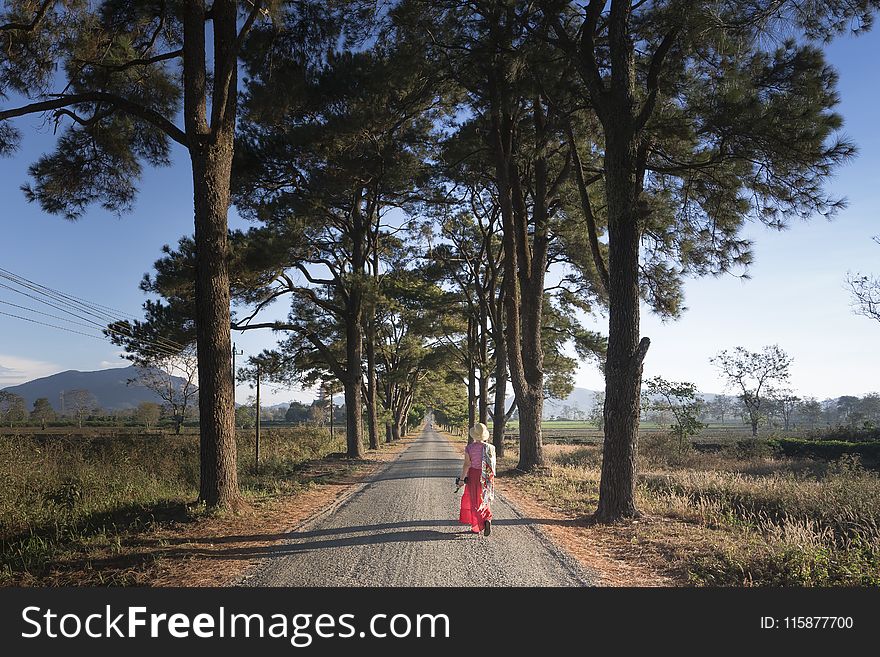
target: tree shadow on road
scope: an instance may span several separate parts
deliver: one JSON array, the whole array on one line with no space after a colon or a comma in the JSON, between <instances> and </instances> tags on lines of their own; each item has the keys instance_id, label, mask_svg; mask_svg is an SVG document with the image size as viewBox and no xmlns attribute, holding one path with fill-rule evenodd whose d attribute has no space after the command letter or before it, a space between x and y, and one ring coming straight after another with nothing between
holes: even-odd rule
<instances>
[{"instance_id":1,"label":"tree shadow on road","mask_svg":"<svg viewBox=\"0 0 880 657\"><path fill-rule=\"evenodd\" d=\"M167 546L178 542L178 546L153 551L149 558L183 559L190 558L247 560L266 558L275 558L327 549L389 543L410 543L469 540L473 534L468 526L453 520L418 520L370 525L357 525L346 527L331 527L284 534L263 534L228 536L190 537L186 539L166 541ZM498 518L491 523L496 528L536 525L564 525L572 522L548 518ZM232 545L218 549L217 544L251 543L256 541L285 541L269 545L236 547ZM119 566L119 556L109 559L91 559L88 563L89 567L100 569L104 560ZM133 564L137 562L139 554L132 554L123 559ZM433 527L461 527L460 531L440 530ZM76 562L69 562L67 566L77 566Z\"/></svg>"}]
</instances>

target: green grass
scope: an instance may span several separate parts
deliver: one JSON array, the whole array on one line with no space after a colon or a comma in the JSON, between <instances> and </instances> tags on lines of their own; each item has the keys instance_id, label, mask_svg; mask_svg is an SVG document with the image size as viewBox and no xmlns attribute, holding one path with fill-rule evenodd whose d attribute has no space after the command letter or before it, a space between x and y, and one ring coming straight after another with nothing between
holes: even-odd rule
<instances>
[{"instance_id":1,"label":"green grass","mask_svg":"<svg viewBox=\"0 0 880 657\"><path fill-rule=\"evenodd\" d=\"M0 436L0 585L40 578L53 563L69 555L87 552L90 546L113 547L125 533L136 532L165 521L190 520L206 511L190 504L198 495L198 436L109 437L92 435L87 431L83 434L40 436ZM254 467L252 432L241 432L238 437L240 487L246 499L258 500L298 490L296 472L303 462L344 450L344 440L337 436L333 441L323 429L268 429L261 439L261 466L258 473Z\"/></svg>"}]
</instances>

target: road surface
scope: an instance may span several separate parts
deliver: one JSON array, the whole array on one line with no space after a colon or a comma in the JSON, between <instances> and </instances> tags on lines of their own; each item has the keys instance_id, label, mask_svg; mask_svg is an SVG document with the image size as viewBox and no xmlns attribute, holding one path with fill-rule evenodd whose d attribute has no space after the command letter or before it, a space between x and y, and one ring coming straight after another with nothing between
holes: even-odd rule
<instances>
[{"instance_id":1,"label":"road surface","mask_svg":"<svg viewBox=\"0 0 880 657\"><path fill-rule=\"evenodd\" d=\"M426 428L410 446L331 512L293 532L237 584L247 586L590 586L597 580L540 534L540 520L520 517L500 495L494 500L491 536L471 534L470 527L457 522L461 494L453 495L455 477L460 473L462 458L448 441L432 429Z\"/></svg>"}]
</instances>

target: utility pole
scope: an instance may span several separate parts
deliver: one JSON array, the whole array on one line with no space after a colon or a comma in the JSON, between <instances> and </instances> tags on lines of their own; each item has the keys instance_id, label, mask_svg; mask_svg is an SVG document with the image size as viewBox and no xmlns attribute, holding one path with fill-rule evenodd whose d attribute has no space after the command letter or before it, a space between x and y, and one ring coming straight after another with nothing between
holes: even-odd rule
<instances>
[{"instance_id":1,"label":"utility pole","mask_svg":"<svg viewBox=\"0 0 880 657\"><path fill-rule=\"evenodd\" d=\"M330 436L332 441L334 437L334 424L333 411L334 407L333 402L333 392L332 388L329 389L330 399Z\"/></svg>"},{"instance_id":2,"label":"utility pole","mask_svg":"<svg viewBox=\"0 0 880 657\"><path fill-rule=\"evenodd\" d=\"M236 355L242 355L244 354L243 350L237 352L235 343L233 341L232 346L232 370L233 392L233 403L235 396L236 374Z\"/></svg>"},{"instance_id":3,"label":"utility pole","mask_svg":"<svg viewBox=\"0 0 880 657\"><path fill-rule=\"evenodd\" d=\"M261 370L259 362L256 366L256 407L255 430L255 471L259 472L260 450L260 382Z\"/></svg>"}]
</instances>

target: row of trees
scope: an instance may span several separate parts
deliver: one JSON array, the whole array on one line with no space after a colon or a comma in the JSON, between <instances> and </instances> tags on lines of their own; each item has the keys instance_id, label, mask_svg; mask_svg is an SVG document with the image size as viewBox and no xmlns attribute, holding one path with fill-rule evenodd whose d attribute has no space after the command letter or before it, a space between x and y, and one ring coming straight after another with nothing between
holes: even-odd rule
<instances>
[{"instance_id":1,"label":"row of trees","mask_svg":"<svg viewBox=\"0 0 880 657\"><path fill-rule=\"evenodd\" d=\"M651 341L640 335L640 300L666 318L680 314L682 277L726 272L751 261L750 243L738 234L747 218L779 228L791 217L833 213L841 204L824 193L821 182L854 148L838 135L836 79L815 43L872 22L875 0L712 2L405 0L380 5L364 2L166 2L15 0L5 3L0 25L0 93L22 103L0 110L0 151L13 152L18 134L6 120L41 111L63 126L56 151L31 166L27 195L48 210L76 217L93 201L121 212L132 203L142 166L168 164L172 140L186 148L193 176L195 233L167 252L143 288L164 298L147 306L147 322L120 328L197 346L201 437L201 499L213 507L237 504L230 329L278 331L282 344L248 364L271 378L309 383L332 378L344 388L350 456L359 456L363 406L371 448L377 446L382 423L391 438L404 431L411 411L428 404L456 415L450 381L467 382L467 419L490 415L488 397L494 380L496 424L506 415L502 392L510 379L519 413L521 470L544 466L540 427L544 397L565 382L564 342L599 358L605 374L605 441L597 518L604 521L636 515L633 485L642 365ZM569 318L575 309L608 309L608 338L581 331ZM287 298L292 309L286 321L260 319L268 303ZM246 232L227 231L229 202L256 225ZM441 258L409 229L430 224ZM247 309L231 318L230 300ZM558 262L566 273L548 278Z\"/></svg>"},{"instance_id":2,"label":"row of trees","mask_svg":"<svg viewBox=\"0 0 880 657\"><path fill-rule=\"evenodd\" d=\"M40 398L35 401L32 409L28 411L25 400L20 396L5 390L0 390L0 422L11 427L29 420L38 423L44 428L47 422L53 421L56 417L55 410L47 398Z\"/></svg>"},{"instance_id":3,"label":"row of trees","mask_svg":"<svg viewBox=\"0 0 880 657\"><path fill-rule=\"evenodd\" d=\"M24 398L14 393L4 390L0 391L0 421L11 426L17 423L23 423L29 419L39 423L45 428L46 423L55 420L57 415L75 418L80 427L86 417L100 411L97 401L90 391L83 389L64 390L60 395L60 410L58 414L48 398L39 398L35 400L32 409L28 411Z\"/></svg>"},{"instance_id":4,"label":"row of trees","mask_svg":"<svg viewBox=\"0 0 880 657\"><path fill-rule=\"evenodd\" d=\"M796 427L813 429L818 426L871 427L880 421L880 394L870 393L863 397L847 396L820 401L813 397L800 398L788 388L792 358L776 345L770 345L755 353L739 346L732 350L723 350L710 360L718 367L730 388L737 390L735 396L715 395L710 402L701 398L694 383L669 381L657 376L644 382L641 398L643 418L665 423L672 422L676 434L681 440L700 431L710 417L723 423L739 420L750 427L753 435L757 435L759 425L778 427L786 430Z\"/></svg>"},{"instance_id":5,"label":"row of trees","mask_svg":"<svg viewBox=\"0 0 880 657\"><path fill-rule=\"evenodd\" d=\"M163 417L172 421L179 433L181 420L169 407L153 402L142 402L135 408L110 411L101 408L93 394L86 389L76 389L63 392L60 398L61 409L57 411L48 398L36 398L30 412L23 397L8 391L0 391L0 422L11 427L18 425L35 424L45 429L47 424L61 420L74 420L80 428L86 420L114 423L132 422L149 427L155 426Z\"/></svg>"}]
</instances>

